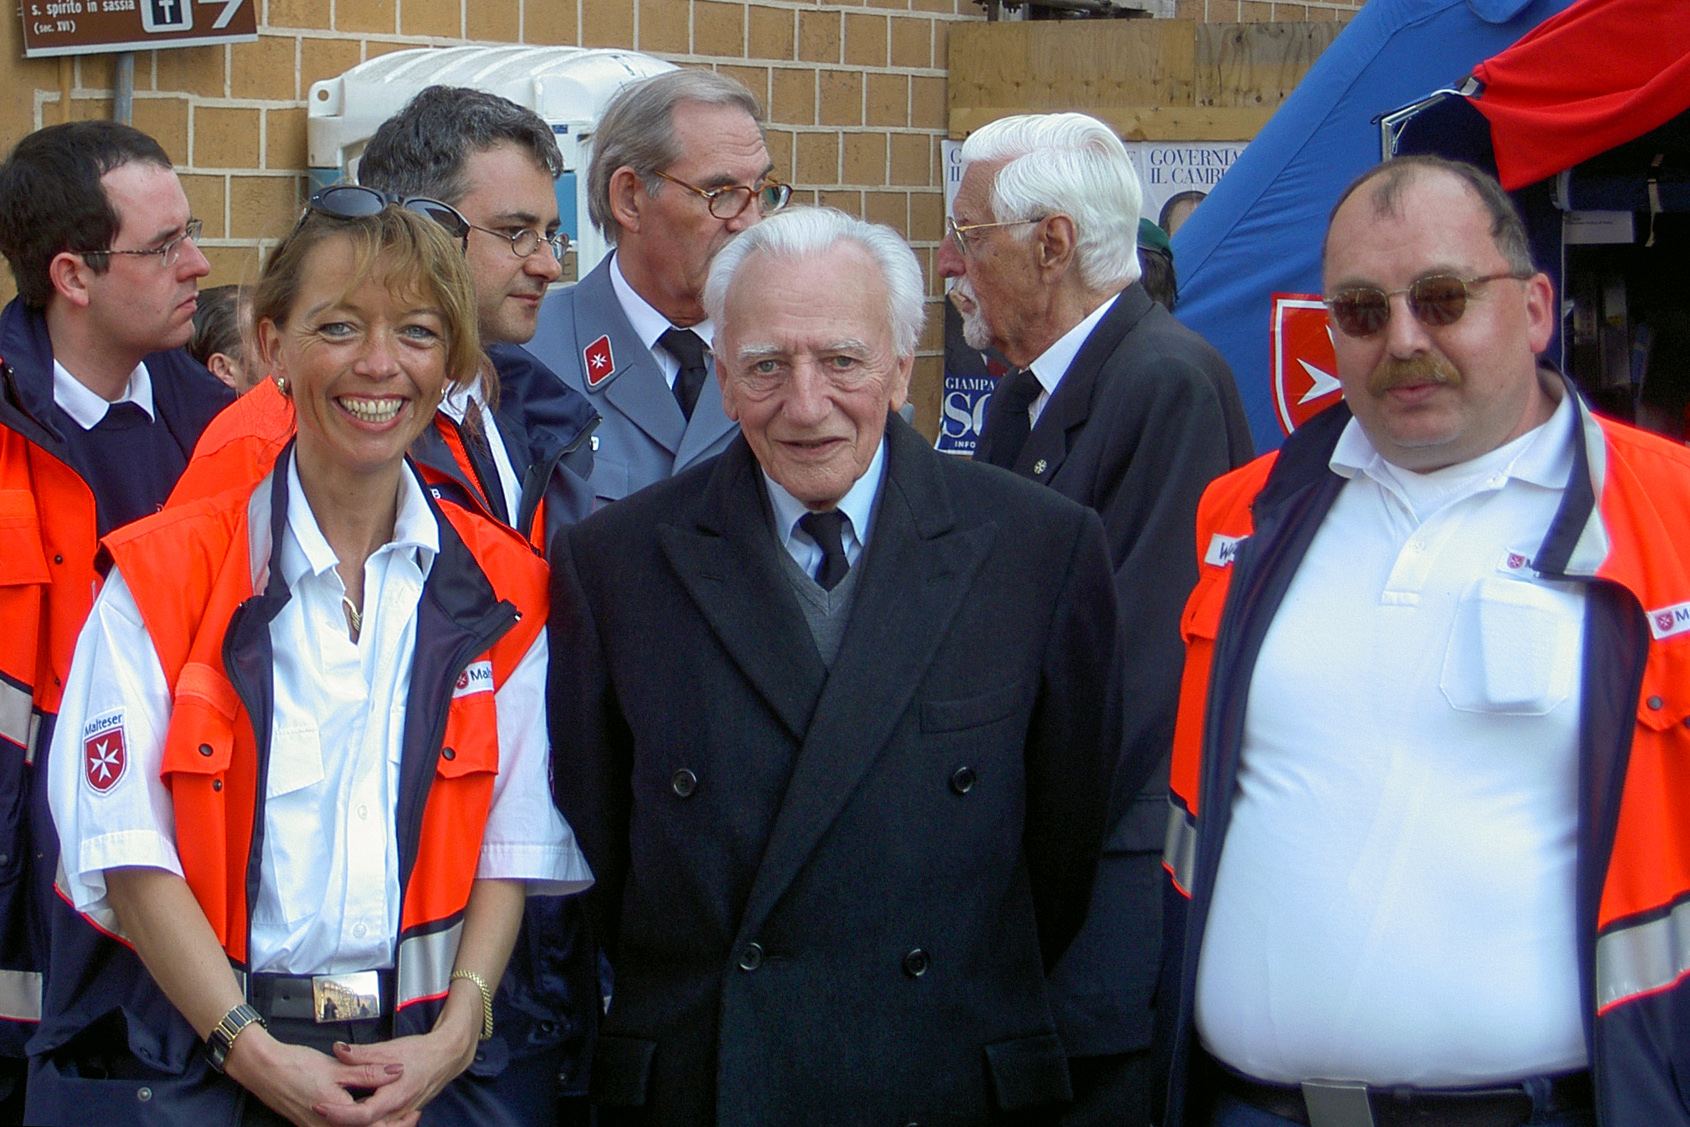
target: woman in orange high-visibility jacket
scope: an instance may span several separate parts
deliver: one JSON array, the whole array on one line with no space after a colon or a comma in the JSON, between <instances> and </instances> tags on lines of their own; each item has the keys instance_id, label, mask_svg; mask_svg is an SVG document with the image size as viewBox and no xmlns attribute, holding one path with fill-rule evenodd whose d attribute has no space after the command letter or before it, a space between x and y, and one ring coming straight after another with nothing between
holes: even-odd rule
<instances>
[{"instance_id":1,"label":"woman in orange high-visibility jacket","mask_svg":"<svg viewBox=\"0 0 1690 1127\"><path fill-rule=\"evenodd\" d=\"M32 1065L28 1118L43 1123L416 1123L519 1123L517 1115L480 1097L473 1068L527 894L578 891L591 879L572 835L550 802L544 732L546 567L522 537L472 511L432 500L405 454L449 387L474 378L480 364L472 286L459 246L436 223L372 195L364 214L311 209L271 256L253 299L262 357L297 416L297 436L263 480L157 514L106 541L115 567L77 647L48 788L65 850L60 892L81 914L82 932L53 938L85 956L80 974L54 976Z\"/></svg>"}]
</instances>

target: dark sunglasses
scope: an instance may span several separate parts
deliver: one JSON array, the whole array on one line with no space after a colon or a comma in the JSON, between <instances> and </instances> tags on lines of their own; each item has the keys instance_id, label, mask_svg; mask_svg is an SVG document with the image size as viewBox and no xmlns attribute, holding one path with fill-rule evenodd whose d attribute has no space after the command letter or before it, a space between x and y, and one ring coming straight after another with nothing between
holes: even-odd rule
<instances>
[{"instance_id":1,"label":"dark sunglasses","mask_svg":"<svg viewBox=\"0 0 1690 1127\"><path fill-rule=\"evenodd\" d=\"M439 200L421 196L404 197L360 185L338 184L320 190L309 197L307 214L312 211L343 219L361 218L376 215L389 206L397 206L434 220L460 241L466 251L471 225L455 208Z\"/></svg>"},{"instance_id":2,"label":"dark sunglasses","mask_svg":"<svg viewBox=\"0 0 1690 1127\"><path fill-rule=\"evenodd\" d=\"M1409 308L1415 318L1428 327L1442 327L1455 323L1463 316L1472 287L1502 279L1525 280L1533 277L1531 273L1505 272L1491 275L1465 279L1451 275L1434 275L1421 278L1405 289L1387 292L1373 287L1360 287L1344 290L1324 299L1332 320L1345 335L1358 338L1370 337L1383 330L1391 317L1390 297L1406 293Z\"/></svg>"}]
</instances>

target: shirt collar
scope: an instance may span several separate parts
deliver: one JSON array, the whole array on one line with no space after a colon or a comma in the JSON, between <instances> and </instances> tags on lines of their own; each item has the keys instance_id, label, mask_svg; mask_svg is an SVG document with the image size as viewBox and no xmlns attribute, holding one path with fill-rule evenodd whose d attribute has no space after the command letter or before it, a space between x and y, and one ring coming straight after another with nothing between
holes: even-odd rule
<instances>
[{"instance_id":1,"label":"shirt collar","mask_svg":"<svg viewBox=\"0 0 1690 1127\"><path fill-rule=\"evenodd\" d=\"M1572 398L1556 380L1554 384L1544 382L1553 394L1560 392L1560 399L1549 420L1497 449L1446 469L1460 476L1486 469L1499 470L1507 477L1547 488L1564 488L1571 473L1573 460L1572 441L1576 421ZM1332 471L1342 477L1352 478L1359 473L1382 480L1390 480L1391 474L1384 459L1369 440L1357 420L1352 415L1328 460Z\"/></svg>"},{"instance_id":2,"label":"shirt collar","mask_svg":"<svg viewBox=\"0 0 1690 1127\"><path fill-rule=\"evenodd\" d=\"M655 348L661 335L676 326L635 291L621 271L619 257L613 255L609 273L613 290L623 311L635 333L648 350ZM714 332L712 323L707 319L688 327L702 339L706 348L712 347Z\"/></svg>"},{"instance_id":3,"label":"shirt collar","mask_svg":"<svg viewBox=\"0 0 1690 1127\"><path fill-rule=\"evenodd\" d=\"M849 519L851 532L860 546L867 547L875 501L884 472L886 442L883 437L868 468L836 506ZM810 511L804 503L793 496L764 471L763 477L768 489L776 538L784 548L793 537L798 521Z\"/></svg>"},{"instance_id":4,"label":"shirt collar","mask_svg":"<svg viewBox=\"0 0 1690 1127\"><path fill-rule=\"evenodd\" d=\"M1118 294L1101 304L1036 358L1028 365L1047 395L1053 395L1086 339L1119 298Z\"/></svg>"},{"instance_id":5,"label":"shirt collar","mask_svg":"<svg viewBox=\"0 0 1690 1127\"><path fill-rule=\"evenodd\" d=\"M336 568L339 559L321 531L299 480L296 457L288 456L287 536L280 557L283 581L291 589L304 575L320 576ZM426 577L439 550L439 533L435 519L415 475L408 464L402 467L393 539L377 549L377 553L413 549L420 571Z\"/></svg>"},{"instance_id":6,"label":"shirt collar","mask_svg":"<svg viewBox=\"0 0 1690 1127\"><path fill-rule=\"evenodd\" d=\"M91 429L101 422L111 407L117 403L131 402L140 407L151 418L156 418L149 372L143 362L138 364L130 376L123 394L117 400L109 402L90 389L67 370L56 358L53 363L53 389L55 403L79 426L85 430Z\"/></svg>"},{"instance_id":7,"label":"shirt collar","mask_svg":"<svg viewBox=\"0 0 1690 1127\"><path fill-rule=\"evenodd\" d=\"M484 408L486 402L482 380L478 378L466 385L449 384L438 408L456 423L462 425L472 404L479 409ZM480 413L485 417L485 411L481 409Z\"/></svg>"}]
</instances>

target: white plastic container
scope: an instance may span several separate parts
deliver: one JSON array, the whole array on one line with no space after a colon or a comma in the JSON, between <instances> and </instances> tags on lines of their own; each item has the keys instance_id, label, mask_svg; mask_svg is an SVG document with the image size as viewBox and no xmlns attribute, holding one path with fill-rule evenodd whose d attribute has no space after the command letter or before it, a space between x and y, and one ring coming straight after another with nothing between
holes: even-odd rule
<instances>
[{"instance_id":1,"label":"white plastic container","mask_svg":"<svg viewBox=\"0 0 1690 1127\"><path fill-rule=\"evenodd\" d=\"M308 98L308 156L313 188L355 177L357 161L374 130L426 86L439 84L474 88L496 94L535 111L554 128L566 170L556 183L562 226L576 244L575 276L585 275L609 250L590 223L584 190L578 190L578 179L584 182L592 134L607 103L623 85L676 68L672 64L634 51L553 46L471 46L435 49L423 48L385 54L311 86Z\"/></svg>"}]
</instances>

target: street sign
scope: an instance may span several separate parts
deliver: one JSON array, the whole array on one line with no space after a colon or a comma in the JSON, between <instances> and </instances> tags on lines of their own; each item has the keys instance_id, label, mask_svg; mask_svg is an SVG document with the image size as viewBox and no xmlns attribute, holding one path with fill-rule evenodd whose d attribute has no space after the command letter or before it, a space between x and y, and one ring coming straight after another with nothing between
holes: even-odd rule
<instances>
[{"instance_id":1,"label":"street sign","mask_svg":"<svg viewBox=\"0 0 1690 1127\"><path fill-rule=\"evenodd\" d=\"M106 53L256 41L256 0L21 0L26 57Z\"/></svg>"}]
</instances>

